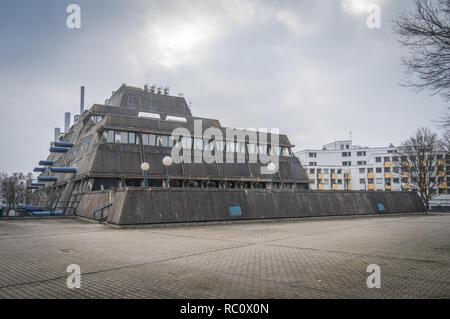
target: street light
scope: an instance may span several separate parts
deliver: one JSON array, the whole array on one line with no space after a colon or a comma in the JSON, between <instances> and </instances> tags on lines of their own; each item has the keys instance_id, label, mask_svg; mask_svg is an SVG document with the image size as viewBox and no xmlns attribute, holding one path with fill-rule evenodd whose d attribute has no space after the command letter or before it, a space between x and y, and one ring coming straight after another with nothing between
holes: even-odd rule
<instances>
[{"instance_id":1,"label":"street light","mask_svg":"<svg viewBox=\"0 0 450 319\"><path fill-rule=\"evenodd\" d=\"M149 164L147 162L143 162L141 165L141 169L144 173L144 187L147 187L147 172L149 169Z\"/></svg>"},{"instance_id":2,"label":"street light","mask_svg":"<svg viewBox=\"0 0 450 319\"><path fill-rule=\"evenodd\" d=\"M269 170L271 177L271 188L273 191L273 173L274 173L276 169L276 165L272 162L267 165L268 172Z\"/></svg>"},{"instance_id":3,"label":"street light","mask_svg":"<svg viewBox=\"0 0 450 319\"><path fill-rule=\"evenodd\" d=\"M168 172L168 168L172 165L173 161L171 157L167 156L163 158L162 162L163 164L166 168L166 186L168 189L169 185Z\"/></svg>"}]
</instances>

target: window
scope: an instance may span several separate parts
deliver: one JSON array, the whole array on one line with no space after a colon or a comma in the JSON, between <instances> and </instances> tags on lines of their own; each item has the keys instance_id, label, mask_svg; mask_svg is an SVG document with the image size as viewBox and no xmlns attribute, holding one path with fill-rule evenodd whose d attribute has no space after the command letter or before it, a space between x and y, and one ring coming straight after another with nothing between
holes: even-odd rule
<instances>
[{"instance_id":1,"label":"window","mask_svg":"<svg viewBox=\"0 0 450 319\"><path fill-rule=\"evenodd\" d=\"M270 149L271 151L270 155L271 154L272 155L279 156L280 154L280 147L275 145L271 145Z\"/></svg>"},{"instance_id":2,"label":"window","mask_svg":"<svg viewBox=\"0 0 450 319\"><path fill-rule=\"evenodd\" d=\"M366 184L366 180L363 178L360 179L360 184Z\"/></svg>"},{"instance_id":3,"label":"window","mask_svg":"<svg viewBox=\"0 0 450 319\"><path fill-rule=\"evenodd\" d=\"M103 117L103 116L96 115L92 115L90 118L90 121L95 124L101 121Z\"/></svg>"},{"instance_id":4,"label":"window","mask_svg":"<svg viewBox=\"0 0 450 319\"><path fill-rule=\"evenodd\" d=\"M369 173L373 173L374 169L373 171L373 168L368 168L367 171Z\"/></svg>"},{"instance_id":5,"label":"window","mask_svg":"<svg viewBox=\"0 0 450 319\"><path fill-rule=\"evenodd\" d=\"M399 167L393 167L393 172L395 173L399 173L400 170Z\"/></svg>"},{"instance_id":6,"label":"window","mask_svg":"<svg viewBox=\"0 0 450 319\"><path fill-rule=\"evenodd\" d=\"M328 185L329 185L329 179L324 179L324 180L323 184Z\"/></svg>"},{"instance_id":7,"label":"window","mask_svg":"<svg viewBox=\"0 0 450 319\"><path fill-rule=\"evenodd\" d=\"M129 132L108 130L103 133L103 140L109 143L114 143L133 144L137 144L138 142L136 138L136 133L134 132Z\"/></svg>"},{"instance_id":8,"label":"window","mask_svg":"<svg viewBox=\"0 0 450 319\"><path fill-rule=\"evenodd\" d=\"M317 162L309 162L309 166L317 166Z\"/></svg>"},{"instance_id":9,"label":"window","mask_svg":"<svg viewBox=\"0 0 450 319\"><path fill-rule=\"evenodd\" d=\"M344 145L340 145L340 148L343 149L344 149Z\"/></svg>"},{"instance_id":10,"label":"window","mask_svg":"<svg viewBox=\"0 0 450 319\"><path fill-rule=\"evenodd\" d=\"M314 174L315 173L315 169L310 169L309 172L310 170L310 174Z\"/></svg>"},{"instance_id":11,"label":"window","mask_svg":"<svg viewBox=\"0 0 450 319\"><path fill-rule=\"evenodd\" d=\"M396 185L397 184L399 183L399 178L394 178L393 181Z\"/></svg>"},{"instance_id":12,"label":"window","mask_svg":"<svg viewBox=\"0 0 450 319\"><path fill-rule=\"evenodd\" d=\"M384 157L384 161L387 162L391 161L390 160L390 157Z\"/></svg>"},{"instance_id":13,"label":"window","mask_svg":"<svg viewBox=\"0 0 450 319\"><path fill-rule=\"evenodd\" d=\"M398 162L398 156L393 156L392 159L393 162Z\"/></svg>"},{"instance_id":14,"label":"window","mask_svg":"<svg viewBox=\"0 0 450 319\"><path fill-rule=\"evenodd\" d=\"M338 179L337 182L338 184L342 184L342 179Z\"/></svg>"},{"instance_id":15,"label":"window","mask_svg":"<svg viewBox=\"0 0 450 319\"><path fill-rule=\"evenodd\" d=\"M329 174L329 169L324 169L324 174Z\"/></svg>"},{"instance_id":16,"label":"window","mask_svg":"<svg viewBox=\"0 0 450 319\"><path fill-rule=\"evenodd\" d=\"M198 138L194 138L194 149L197 150L202 150L203 148L203 139ZM233 148L234 150L234 145Z\"/></svg>"},{"instance_id":17,"label":"window","mask_svg":"<svg viewBox=\"0 0 450 319\"><path fill-rule=\"evenodd\" d=\"M311 184L315 184L315 179L310 179L309 182Z\"/></svg>"},{"instance_id":18,"label":"window","mask_svg":"<svg viewBox=\"0 0 450 319\"><path fill-rule=\"evenodd\" d=\"M279 155L289 157L291 156L290 148L286 147L282 147L281 150L281 154Z\"/></svg>"},{"instance_id":19,"label":"window","mask_svg":"<svg viewBox=\"0 0 450 319\"><path fill-rule=\"evenodd\" d=\"M184 117L173 116L167 115L166 118L167 121L185 122L187 122L187 119Z\"/></svg>"},{"instance_id":20,"label":"window","mask_svg":"<svg viewBox=\"0 0 450 319\"><path fill-rule=\"evenodd\" d=\"M350 147L347 143L346 148L346 149L350 149L348 148Z\"/></svg>"},{"instance_id":21,"label":"window","mask_svg":"<svg viewBox=\"0 0 450 319\"><path fill-rule=\"evenodd\" d=\"M331 169L331 174L334 174L335 173L335 169Z\"/></svg>"},{"instance_id":22,"label":"window","mask_svg":"<svg viewBox=\"0 0 450 319\"><path fill-rule=\"evenodd\" d=\"M236 142L236 148L235 146L236 152L241 153L245 153L245 144L241 142ZM279 155L280 149L278 146L278 153L275 154L278 155Z\"/></svg>"},{"instance_id":23,"label":"window","mask_svg":"<svg viewBox=\"0 0 450 319\"><path fill-rule=\"evenodd\" d=\"M351 152L342 152L342 156L345 157L351 157Z\"/></svg>"},{"instance_id":24,"label":"window","mask_svg":"<svg viewBox=\"0 0 450 319\"><path fill-rule=\"evenodd\" d=\"M223 153L225 150L225 141L221 140L217 140L215 141L216 147L217 152ZM254 154L258 153L257 152L256 144L250 144L249 143L249 147L252 147L252 145L255 147L255 152Z\"/></svg>"},{"instance_id":25,"label":"window","mask_svg":"<svg viewBox=\"0 0 450 319\"><path fill-rule=\"evenodd\" d=\"M382 173L382 168L378 167L377 169L376 167L376 173Z\"/></svg>"},{"instance_id":26,"label":"window","mask_svg":"<svg viewBox=\"0 0 450 319\"><path fill-rule=\"evenodd\" d=\"M357 165L365 165L368 163L365 161L359 161L358 160Z\"/></svg>"},{"instance_id":27,"label":"window","mask_svg":"<svg viewBox=\"0 0 450 319\"><path fill-rule=\"evenodd\" d=\"M366 170L365 168L360 168L359 171L360 174L365 174Z\"/></svg>"},{"instance_id":28,"label":"window","mask_svg":"<svg viewBox=\"0 0 450 319\"><path fill-rule=\"evenodd\" d=\"M376 178L376 184L383 184L383 178Z\"/></svg>"},{"instance_id":29,"label":"window","mask_svg":"<svg viewBox=\"0 0 450 319\"><path fill-rule=\"evenodd\" d=\"M366 156L366 151L358 151L357 154L357 156L361 157L362 156Z\"/></svg>"},{"instance_id":30,"label":"window","mask_svg":"<svg viewBox=\"0 0 450 319\"><path fill-rule=\"evenodd\" d=\"M341 163L343 164L341 165L346 166L351 166L351 161L345 161Z\"/></svg>"},{"instance_id":31,"label":"window","mask_svg":"<svg viewBox=\"0 0 450 319\"><path fill-rule=\"evenodd\" d=\"M257 144L256 144L251 143L247 144L248 153L251 154L257 154Z\"/></svg>"},{"instance_id":32,"label":"window","mask_svg":"<svg viewBox=\"0 0 450 319\"><path fill-rule=\"evenodd\" d=\"M377 163L381 163L381 157L376 157L375 160Z\"/></svg>"},{"instance_id":33,"label":"window","mask_svg":"<svg viewBox=\"0 0 450 319\"><path fill-rule=\"evenodd\" d=\"M109 143L114 143L114 131L110 130L108 132L107 130L106 141Z\"/></svg>"},{"instance_id":34,"label":"window","mask_svg":"<svg viewBox=\"0 0 450 319\"><path fill-rule=\"evenodd\" d=\"M383 170L386 172L390 172L391 171L389 167L387 167Z\"/></svg>"},{"instance_id":35,"label":"window","mask_svg":"<svg viewBox=\"0 0 450 319\"><path fill-rule=\"evenodd\" d=\"M337 172L338 174L342 174L342 169L338 169Z\"/></svg>"},{"instance_id":36,"label":"window","mask_svg":"<svg viewBox=\"0 0 450 319\"><path fill-rule=\"evenodd\" d=\"M317 157L317 153L309 153L309 157Z\"/></svg>"},{"instance_id":37,"label":"window","mask_svg":"<svg viewBox=\"0 0 450 319\"><path fill-rule=\"evenodd\" d=\"M155 113L143 112L139 112L138 115L139 118L151 118L160 119L160 114Z\"/></svg>"},{"instance_id":38,"label":"window","mask_svg":"<svg viewBox=\"0 0 450 319\"><path fill-rule=\"evenodd\" d=\"M259 154L265 155L269 154L267 152L268 148L267 145L263 144L259 144L258 146L258 150Z\"/></svg>"}]
</instances>

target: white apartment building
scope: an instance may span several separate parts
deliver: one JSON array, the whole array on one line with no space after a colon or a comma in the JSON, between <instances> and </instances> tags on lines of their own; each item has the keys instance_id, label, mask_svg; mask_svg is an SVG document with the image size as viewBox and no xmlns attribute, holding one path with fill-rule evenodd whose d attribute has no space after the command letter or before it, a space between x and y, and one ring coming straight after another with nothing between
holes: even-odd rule
<instances>
[{"instance_id":1,"label":"white apartment building","mask_svg":"<svg viewBox=\"0 0 450 319\"><path fill-rule=\"evenodd\" d=\"M310 189L317 190L357 190L404 191L413 190L414 186L410 185L410 179L407 173L402 173L402 169L395 164L398 160L397 149L392 145L385 147L365 147L353 145L351 140L344 140L330 143L325 145L320 150L308 149L295 152L295 155L299 158L307 173L310 181Z\"/></svg>"}]
</instances>

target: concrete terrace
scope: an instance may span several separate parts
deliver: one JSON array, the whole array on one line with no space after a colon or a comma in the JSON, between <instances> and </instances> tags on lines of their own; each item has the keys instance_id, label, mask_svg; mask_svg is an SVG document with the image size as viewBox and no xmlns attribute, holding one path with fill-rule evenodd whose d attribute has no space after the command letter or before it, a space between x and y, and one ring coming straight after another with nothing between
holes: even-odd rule
<instances>
[{"instance_id":1,"label":"concrete terrace","mask_svg":"<svg viewBox=\"0 0 450 319\"><path fill-rule=\"evenodd\" d=\"M46 219L0 220L0 298L450 298L450 214L418 214L413 215L268 222L194 226L114 229L105 225L89 223L76 219ZM66 266L77 263L81 268L81 288L71 290L66 287ZM378 264L381 268L381 289L368 289L366 284L368 264Z\"/></svg>"}]
</instances>

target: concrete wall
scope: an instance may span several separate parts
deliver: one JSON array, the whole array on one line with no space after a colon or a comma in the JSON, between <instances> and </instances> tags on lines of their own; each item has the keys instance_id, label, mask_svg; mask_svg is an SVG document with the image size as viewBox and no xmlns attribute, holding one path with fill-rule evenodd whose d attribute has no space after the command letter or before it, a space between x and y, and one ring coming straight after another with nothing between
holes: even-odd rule
<instances>
[{"instance_id":1,"label":"concrete wall","mask_svg":"<svg viewBox=\"0 0 450 319\"><path fill-rule=\"evenodd\" d=\"M108 222L120 225L169 223L186 222L219 221L275 218L286 218L328 216L382 214L424 212L424 206L416 193L406 192L372 192L282 191L227 189L168 189L155 188L151 189L133 188L126 188L116 192L106 191L100 191L83 195L78 208L78 214L92 219L92 211L112 201L113 206L105 210L105 215L109 215ZM230 216L229 205L240 205L242 212L242 216ZM382 203L387 211L379 213L377 203Z\"/></svg>"}]
</instances>

